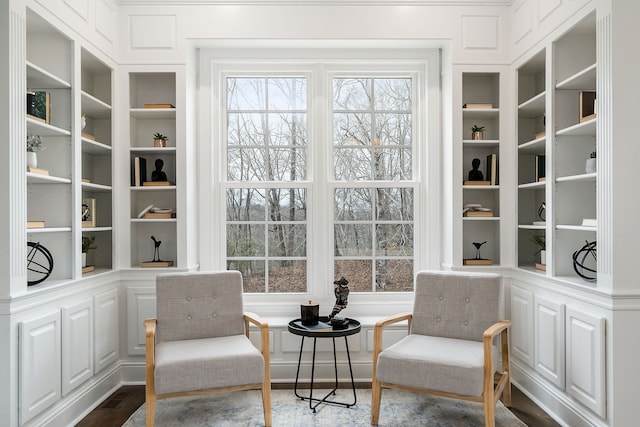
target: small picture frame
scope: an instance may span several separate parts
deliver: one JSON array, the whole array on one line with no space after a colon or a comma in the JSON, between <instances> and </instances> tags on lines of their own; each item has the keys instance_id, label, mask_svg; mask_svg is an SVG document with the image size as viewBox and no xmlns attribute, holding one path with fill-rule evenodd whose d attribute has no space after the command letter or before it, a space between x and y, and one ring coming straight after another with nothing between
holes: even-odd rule
<instances>
[{"instance_id":1,"label":"small picture frame","mask_svg":"<svg viewBox=\"0 0 640 427\"><path fill-rule=\"evenodd\" d=\"M96 198L86 198L82 200L82 211L81 209L82 227L85 228L92 228L96 227Z\"/></svg>"}]
</instances>

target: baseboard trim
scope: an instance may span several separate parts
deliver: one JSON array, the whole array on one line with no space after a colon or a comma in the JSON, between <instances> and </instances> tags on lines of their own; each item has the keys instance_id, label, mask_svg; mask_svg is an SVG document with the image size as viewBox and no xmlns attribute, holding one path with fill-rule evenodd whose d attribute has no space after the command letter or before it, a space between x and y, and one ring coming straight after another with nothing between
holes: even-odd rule
<instances>
[{"instance_id":1,"label":"baseboard trim","mask_svg":"<svg viewBox=\"0 0 640 427\"><path fill-rule=\"evenodd\" d=\"M512 360L510 365L510 371L512 384L517 387L530 399L550 416L560 424L567 427L608 427L607 423L581 406L576 402L572 401L571 397L547 384L542 380L531 374L528 370Z\"/></svg>"}]
</instances>

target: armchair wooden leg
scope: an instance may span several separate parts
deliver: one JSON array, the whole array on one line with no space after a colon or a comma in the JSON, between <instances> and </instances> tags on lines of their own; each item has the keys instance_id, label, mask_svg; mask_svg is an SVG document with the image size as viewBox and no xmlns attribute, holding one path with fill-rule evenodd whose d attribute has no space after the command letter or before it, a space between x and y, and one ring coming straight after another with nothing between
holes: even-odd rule
<instances>
[{"instance_id":1,"label":"armchair wooden leg","mask_svg":"<svg viewBox=\"0 0 640 427\"><path fill-rule=\"evenodd\" d=\"M505 406L510 407L511 405L511 387L510 378L508 375L507 380L505 387L503 391L503 402Z\"/></svg>"},{"instance_id":2,"label":"armchair wooden leg","mask_svg":"<svg viewBox=\"0 0 640 427\"><path fill-rule=\"evenodd\" d=\"M372 391L371 414L371 425L378 425L380 408L381 400L381 388L380 384L378 380L374 378L372 382Z\"/></svg>"},{"instance_id":3,"label":"armchair wooden leg","mask_svg":"<svg viewBox=\"0 0 640 427\"><path fill-rule=\"evenodd\" d=\"M495 427L495 403L493 398L491 394L491 396L485 396L484 403L484 409L485 427Z\"/></svg>"},{"instance_id":4,"label":"armchair wooden leg","mask_svg":"<svg viewBox=\"0 0 640 427\"><path fill-rule=\"evenodd\" d=\"M155 394L151 393L147 389L145 398L146 408L146 427L154 427L155 421L156 402L156 398Z\"/></svg>"},{"instance_id":5,"label":"armchair wooden leg","mask_svg":"<svg viewBox=\"0 0 640 427\"><path fill-rule=\"evenodd\" d=\"M265 427L272 427L272 416L271 393L271 389L270 382L264 381L262 388L262 393L263 407L265 423Z\"/></svg>"}]
</instances>

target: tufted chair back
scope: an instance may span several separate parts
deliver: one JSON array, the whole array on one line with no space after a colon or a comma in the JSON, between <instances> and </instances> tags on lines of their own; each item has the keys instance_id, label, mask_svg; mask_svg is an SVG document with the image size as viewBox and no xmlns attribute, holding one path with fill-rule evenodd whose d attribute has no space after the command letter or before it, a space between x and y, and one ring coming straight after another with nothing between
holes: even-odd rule
<instances>
[{"instance_id":1,"label":"tufted chair back","mask_svg":"<svg viewBox=\"0 0 640 427\"><path fill-rule=\"evenodd\" d=\"M244 334L242 274L237 271L168 273L158 275L156 282L157 308L157 324L156 343L184 340L220 337Z\"/></svg>"},{"instance_id":2,"label":"tufted chair back","mask_svg":"<svg viewBox=\"0 0 640 427\"><path fill-rule=\"evenodd\" d=\"M415 286L415 294L411 334L416 334L477 341L482 341L484 331L498 320L500 315L501 275L489 273L461 272L422 271L417 274Z\"/></svg>"}]
</instances>

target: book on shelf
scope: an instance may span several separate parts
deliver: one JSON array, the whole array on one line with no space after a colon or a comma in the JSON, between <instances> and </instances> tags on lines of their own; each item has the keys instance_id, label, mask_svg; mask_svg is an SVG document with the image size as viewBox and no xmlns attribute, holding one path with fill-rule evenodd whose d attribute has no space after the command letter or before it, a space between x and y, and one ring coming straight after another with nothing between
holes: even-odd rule
<instances>
[{"instance_id":1,"label":"book on shelf","mask_svg":"<svg viewBox=\"0 0 640 427\"><path fill-rule=\"evenodd\" d=\"M168 181L145 181L144 183L143 181L143 186L171 186L175 185L175 183Z\"/></svg>"},{"instance_id":2,"label":"book on shelf","mask_svg":"<svg viewBox=\"0 0 640 427\"><path fill-rule=\"evenodd\" d=\"M464 265L493 265L492 260L490 259L477 259L473 258L475 259L464 259L463 262Z\"/></svg>"},{"instance_id":3,"label":"book on shelf","mask_svg":"<svg viewBox=\"0 0 640 427\"><path fill-rule=\"evenodd\" d=\"M51 119L51 106L50 93L45 91L27 91L27 116L33 119L49 124Z\"/></svg>"},{"instance_id":4,"label":"book on shelf","mask_svg":"<svg viewBox=\"0 0 640 427\"><path fill-rule=\"evenodd\" d=\"M486 167L485 165L486 173L485 178L489 179L490 185L498 185L499 181L499 175L497 153L487 155L486 160Z\"/></svg>"},{"instance_id":5,"label":"book on shelf","mask_svg":"<svg viewBox=\"0 0 640 427\"><path fill-rule=\"evenodd\" d=\"M44 228L45 226L45 221L27 221L27 228Z\"/></svg>"},{"instance_id":6,"label":"book on shelf","mask_svg":"<svg viewBox=\"0 0 640 427\"><path fill-rule=\"evenodd\" d=\"M545 155L535 155L535 181L537 182L541 182L546 181L546 159Z\"/></svg>"},{"instance_id":7,"label":"book on shelf","mask_svg":"<svg viewBox=\"0 0 640 427\"><path fill-rule=\"evenodd\" d=\"M581 123L590 120L594 119L596 116L596 91L580 91L579 94L579 120Z\"/></svg>"},{"instance_id":8,"label":"book on shelf","mask_svg":"<svg viewBox=\"0 0 640 427\"><path fill-rule=\"evenodd\" d=\"M143 186L146 181L147 181L146 160L145 158L136 155L133 159L132 169L132 173L131 186Z\"/></svg>"},{"instance_id":9,"label":"book on shelf","mask_svg":"<svg viewBox=\"0 0 640 427\"><path fill-rule=\"evenodd\" d=\"M91 183L91 180L87 178L81 178L81 182L84 183Z\"/></svg>"},{"instance_id":10,"label":"book on shelf","mask_svg":"<svg viewBox=\"0 0 640 427\"><path fill-rule=\"evenodd\" d=\"M584 218L582 221L582 226L597 227L597 219Z\"/></svg>"},{"instance_id":11,"label":"book on shelf","mask_svg":"<svg viewBox=\"0 0 640 427\"><path fill-rule=\"evenodd\" d=\"M535 140L545 137L546 133L547 132L544 131L537 133L534 135L534 139L537 139Z\"/></svg>"},{"instance_id":12,"label":"book on shelf","mask_svg":"<svg viewBox=\"0 0 640 427\"><path fill-rule=\"evenodd\" d=\"M89 140L94 141L97 139L94 136L86 133L81 133L82 138L88 139Z\"/></svg>"},{"instance_id":13,"label":"book on shelf","mask_svg":"<svg viewBox=\"0 0 640 427\"><path fill-rule=\"evenodd\" d=\"M489 103L465 103L462 108L469 109L491 109L493 108L493 104Z\"/></svg>"},{"instance_id":14,"label":"book on shelf","mask_svg":"<svg viewBox=\"0 0 640 427\"><path fill-rule=\"evenodd\" d=\"M141 263L141 267L147 267L145 268L152 267L168 267L173 266L173 261L145 261Z\"/></svg>"},{"instance_id":15,"label":"book on shelf","mask_svg":"<svg viewBox=\"0 0 640 427\"><path fill-rule=\"evenodd\" d=\"M145 219L167 219L176 218L176 214L173 212L162 213L162 212L159 213L155 212L148 212L143 215L144 220Z\"/></svg>"},{"instance_id":16,"label":"book on shelf","mask_svg":"<svg viewBox=\"0 0 640 427\"><path fill-rule=\"evenodd\" d=\"M168 103L145 103L143 107L148 109L151 108L174 108L176 107L172 104Z\"/></svg>"},{"instance_id":17,"label":"book on shelf","mask_svg":"<svg viewBox=\"0 0 640 427\"><path fill-rule=\"evenodd\" d=\"M463 185L482 186L487 186L491 185L491 182L489 181L484 180L482 181L475 181L465 180L464 182L463 180Z\"/></svg>"},{"instance_id":18,"label":"book on shelf","mask_svg":"<svg viewBox=\"0 0 640 427\"><path fill-rule=\"evenodd\" d=\"M546 226L546 221L534 221L533 220L532 225L537 226Z\"/></svg>"},{"instance_id":19,"label":"book on shelf","mask_svg":"<svg viewBox=\"0 0 640 427\"><path fill-rule=\"evenodd\" d=\"M29 167L27 167L27 172L41 175L48 176L49 176L49 171L45 169Z\"/></svg>"},{"instance_id":20,"label":"book on shelf","mask_svg":"<svg viewBox=\"0 0 640 427\"><path fill-rule=\"evenodd\" d=\"M95 270L95 266L84 266L86 267L82 267L82 272L83 274L91 272Z\"/></svg>"},{"instance_id":21,"label":"book on shelf","mask_svg":"<svg viewBox=\"0 0 640 427\"><path fill-rule=\"evenodd\" d=\"M96 227L96 198L86 198L82 200L82 212L81 210L82 226L84 228L91 228Z\"/></svg>"},{"instance_id":22,"label":"book on shelf","mask_svg":"<svg viewBox=\"0 0 640 427\"><path fill-rule=\"evenodd\" d=\"M481 211L475 210L471 210L463 213L464 217L493 217L493 213L492 210Z\"/></svg>"}]
</instances>

